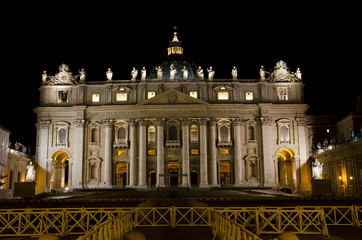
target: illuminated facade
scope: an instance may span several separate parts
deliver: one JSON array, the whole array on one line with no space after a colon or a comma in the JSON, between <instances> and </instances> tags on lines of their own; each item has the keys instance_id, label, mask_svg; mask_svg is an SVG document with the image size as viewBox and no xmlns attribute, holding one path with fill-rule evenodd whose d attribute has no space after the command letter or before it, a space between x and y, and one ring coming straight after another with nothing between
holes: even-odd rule
<instances>
[{"instance_id":1,"label":"illuminated facade","mask_svg":"<svg viewBox=\"0 0 362 240\"><path fill-rule=\"evenodd\" d=\"M303 85L299 68L296 73L291 73L283 61L278 62L273 70L267 72L262 66L259 79L237 79L237 68L232 69L232 79L215 79L205 71L205 79L196 65L190 62L185 58L181 44L175 33L168 49L168 54L163 62L150 71L145 79L143 70L139 76L136 70L132 71L132 80L112 80L110 68L107 74L107 81L85 81L85 75L74 76L67 65L63 64L54 76L49 76L44 72L42 85L40 89L40 105L35 111L38 117L37 126L37 192L63 189L67 187L71 189L88 188L110 188L193 187L207 188L228 186L233 187L272 187L278 189L286 188L307 193L310 189L310 179L305 178L310 170L307 165L308 151L306 128L306 111L308 107L303 101Z\"/></svg>"}]
</instances>

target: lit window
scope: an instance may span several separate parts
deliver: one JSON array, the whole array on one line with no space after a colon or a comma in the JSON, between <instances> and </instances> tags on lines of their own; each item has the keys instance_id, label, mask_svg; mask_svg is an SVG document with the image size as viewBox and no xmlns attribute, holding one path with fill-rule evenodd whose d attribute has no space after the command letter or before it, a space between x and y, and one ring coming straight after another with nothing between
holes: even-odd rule
<instances>
[{"instance_id":1,"label":"lit window","mask_svg":"<svg viewBox=\"0 0 362 240\"><path fill-rule=\"evenodd\" d=\"M218 92L218 100L228 100L229 98L229 93L227 92Z\"/></svg>"},{"instance_id":2,"label":"lit window","mask_svg":"<svg viewBox=\"0 0 362 240\"><path fill-rule=\"evenodd\" d=\"M199 155L199 150L197 149L191 149L191 155Z\"/></svg>"},{"instance_id":3,"label":"lit window","mask_svg":"<svg viewBox=\"0 0 362 240\"><path fill-rule=\"evenodd\" d=\"M100 102L100 94L92 94L92 102Z\"/></svg>"},{"instance_id":4,"label":"lit window","mask_svg":"<svg viewBox=\"0 0 362 240\"><path fill-rule=\"evenodd\" d=\"M220 150L221 155L228 155L229 154L229 150L227 149L221 149L221 152Z\"/></svg>"},{"instance_id":5,"label":"lit window","mask_svg":"<svg viewBox=\"0 0 362 240\"><path fill-rule=\"evenodd\" d=\"M155 92L148 92L148 99L149 99L155 96Z\"/></svg>"},{"instance_id":6,"label":"lit window","mask_svg":"<svg viewBox=\"0 0 362 240\"><path fill-rule=\"evenodd\" d=\"M127 101L127 93L117 93L116 96L116 101Z\"/></svg>"},{"instance_id":7,"label":"lit window","mask_svg":"<svg viewBox=\"0 0 362 240\"><path fill-rule=\"evenodd\" d=\"M198 98L198 96L197 91L191 91L189 94L191 97Z\"/></svg>"},{"instance_id":8,"label":"lit window","mask_svg":"<svg viewBox=\"0 0 362 240\"><path fill-rule=\"evenodd\" d=\"M156 155L156 150L148 150L148 155Z\"/></svg>"},{"instance_id":9,"label":"lit window","mask_svg":"<svg viewBox=\"0 0 362 240\"><path fill-rule=\"evenodd\" d=\"M126 154L127 153L123 150L120 150L117 152L118 156L125 156Z\"/></svg>"},{"instance_id":10,"label":"lit window","mask_svg":"<svg viewBox=\"0 0 362 240\"><path fill-rule=\"evenodd\" d=\"M249 101L253 100L253 92L246 92L245 95L246 100Z\"/></svg>"}]
</instances>

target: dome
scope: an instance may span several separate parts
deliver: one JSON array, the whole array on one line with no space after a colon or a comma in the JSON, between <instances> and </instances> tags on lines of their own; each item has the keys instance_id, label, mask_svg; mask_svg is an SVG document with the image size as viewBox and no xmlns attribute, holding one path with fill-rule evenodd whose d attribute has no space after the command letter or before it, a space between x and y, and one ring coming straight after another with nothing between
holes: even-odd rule
<instances>
[{"instance_id":1,"label":"dome","mask_svg":"<svg viewBox=\"0 0 362 240\"><path fill-rule=\"evenodd\" d=\"M161 67L163 75L162 80L166 81L171 79L170 72L172 71L170 70L172 63L176 70L174 78L175 81L191 81L197 79L197 66L187 60L187 59L183 54L183 49L181 43L178 39L177 35L176 28L175 28L174 36L167 49L168 53L163 62L155 66L151 71L148 77L150 79L157 79L157 67ZM183 80L183 69L186 68L188 72L187 80Z\"/></svg>"}]
</instances>

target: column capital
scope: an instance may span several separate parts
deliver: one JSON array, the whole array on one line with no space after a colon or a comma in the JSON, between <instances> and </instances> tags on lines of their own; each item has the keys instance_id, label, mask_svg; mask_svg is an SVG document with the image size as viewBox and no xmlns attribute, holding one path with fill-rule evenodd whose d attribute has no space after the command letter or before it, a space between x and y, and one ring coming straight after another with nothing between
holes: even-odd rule
<instances>
[{"instance_id":1,"label":"column capital","mask_svg":"<svg viewBox=\"0 0 362 240\"><path fill-rule=\"evenodd\" d=\"M157 126L164 126L165 120L165 118L157 118L156 120Z\"/></svg>"},{"instance_id":2,"label":"column capital","mask_svg":"<svg viewBox=\"0 0 362 240\"><path fill-rule=\"evenodd\" d=\"M200 126L206 126L207 121L209 121L209 119L207 118L200 118L199 121Z\"/></svg>"},{"instance_id":3,"label":"column capital","mask_svg":"<svg viewBox=\"0 0 362 240\"><path fill-rule=\"evenodd\" d=\"M187 118L182 118L180 119L181 121L182 126L189 126L190 122L191 121Z\"/></svg>"},{"instance_id":4,"label":"column capital","mask_svg":"<svg viewBox=\"0 0 362 240\"><path fill-rule=\"evenodd\" d=\"M140 127L141 126L146 126L147 125L147 121L144 119L138 119L137 121Z\"/></svg>"},{"instance_id":5,"label":"column capital","mask_svg":"<svg viewBox=\"0 0 362 240\"><path fill-rule=\"evenodd\" d=\"M113 126L113 120L111 119L104 119L106 120L102 120L101 123L104 127L108 127L109 128Z\"/></svg>"},{"instance_id":6,"label":"column capital","mask_svg":"<svg viewBox=\"0 0 362 240\"><path fill-rule=\"evenodd\" d=\"M243 118L234 118L232 119L232 123L234 126L238 126L243 125L244 121Z\"/></svg>"},{"instance_id":7,"label":"column capital","mask_svg":"<svg viewBox=\"0 0 362 240\"><path fill-rule=\"evenodd\" d=\"M129 119L128 122L130 126L131 127L135 127L136 123L136 120L134 119Z\"/></svg>"},{"instance_id":8,"label":"column capital","mask_svg":"<svg viewBox=\"0 0 362 240\"><path fill-rule=\"evenodd\" d=\"M40 120L39 123L40 127L43 128L48 128L50 126L51 122L50 120Z\"/></svg>"},{"instance_id":9,"label":"column capital","mask_svg":"<svg viewBox=\"0 0 362 240\"><path fill-rule=\"evenodd\" d=\"M73 121L72 122L72 126L79 128L83 127L85 123L85 120L75 120Z\"/></svg>"},{"instance_id":10,"label":"column capital","mask_svg":"<svg viewBox=\"0 0 362 240\"><path fill-rule=\"evenodd\" d=\"M259 120L262 125L268 125L270 126L272 124L273 120L274 119L270 116L263 116L265 117L260 117Z\"/></svg>"},{"instance_id":11,"label":"column capital","mask_svg":"<svg viewBox=\"0 0 362 240\"><path fill-rule=\"evenodd\" d=\"M307 122L307 119L304 117L296 117L295 119L297 123L298 126L306 126Z\"/></svg>"},{"instance_id":12,"label":"column capital","mask_svg":"<svg viewBox=\"0 0 362 240\"><path fill-rule=\"evenodd\" d=\"M210 118L209 123L210 126L215 126L216 124L216 118Z\"/></svg>"}]
</instances>

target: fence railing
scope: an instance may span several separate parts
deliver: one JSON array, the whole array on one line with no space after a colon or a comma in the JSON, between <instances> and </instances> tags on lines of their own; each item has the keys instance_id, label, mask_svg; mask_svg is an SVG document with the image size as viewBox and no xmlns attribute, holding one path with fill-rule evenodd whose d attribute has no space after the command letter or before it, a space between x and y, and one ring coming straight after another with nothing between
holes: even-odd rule
<instances>
[{"instance_id":1,"label":"fence railing","mask_svg":"<svg viewBox=\"0 0 362 240\"><path fill-rule=\"evenodd\" d=\"M219 238L217 239L228 240L263 240L255 234L245 228L245 226L234 221L233 221L227 217L216 211L213 214L212 226L213 234L213 238L214 240L217 236Z\"/></svg>"},{"instance_id":2,"label":"fence railing","mask_svg":"<svg viewBox=\"0 0 362 240\"><path fill-rule=\"evenodd\" d=\"M340 226L353 226L360 227L362 224L362 206L354 206L309 206L287 207L247 207L225 208L199 207L148 207L122 208L82 208L78 209L74 208L61 209L57 208L47 209L0 209L0 235L13 237L18 236L38 236L48 233L54 233L63 236L84 234L94 230L94 226L98 226L107 221L121 216L125 213L131 211L132 221L132 227L143 227L168 226L173 228L179 226L200 226L211 227L213 220L213 212L217 212L238 224L244 225L246 229L257 234L276 234L285 231L292 231L299 234L319 234L328 235L327 225Z\"/></svg>"},{"instance_id":3,"label":"fence railing","mask_svg":"<svg viewBox=\"0 0 362 240\"><path fill-rule=\"evenodd\" d=\"M252 209L248 208L221 210L218 211L229 219L235 222L243 225L251 231L256 233L257 235L264 234L279 234L285 231L289 231L298 234L320 234L328 237L328 232L323 209L304 209L299 207L293 208L281 208L283 207L267 208L261 207Z\"/></svg>"},{"instance_id":4,"label":"fence railing","mask_svg":"<svg viewBox=\"0 0 362 240\"><path fill-rule=\"evenodd\" d=\"M132 230L132 212L130 211L128 212L122 214L122 215L107 221L99 225L95 226L93 230L84 235L79 237L78 240L109 239L123 239L124 235L128 232Z\"/></svg>"}]
</instances>

